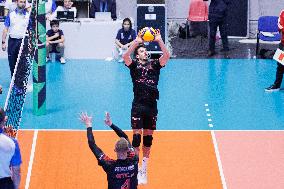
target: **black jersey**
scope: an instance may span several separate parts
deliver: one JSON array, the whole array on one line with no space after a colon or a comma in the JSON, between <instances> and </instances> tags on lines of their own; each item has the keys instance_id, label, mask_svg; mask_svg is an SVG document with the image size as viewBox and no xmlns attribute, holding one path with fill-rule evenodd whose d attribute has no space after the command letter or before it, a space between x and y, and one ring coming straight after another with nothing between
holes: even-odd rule
<instances>
[{"instance_id":1,"label":"black jersey","mask_svg":"<svg viewBox=\"0 0 284 189\"><path fill-rule=\"evenodd\" d=\"M94 137L92 132L92 128L91 127L87 129L87 134L89 146L92 151L96 157L98 161L98 164L103 168L107 175L108 185L108 189L137 189L138 182L137 179L138 169L138 165L139 159L130 143L129 142L130 147L130 152L129 150L127 159L123 160L117 159L119 160L114 160L108 157L95 143ZM110 127L116 132L119 137L123 137L127 139L129 141L129 140L126 134L120 129L114 125Z\"/></svg>"},{"instance_id":2,"label":"black jersey","mask_svg":"<svg viewBox=\"0 0 284 189\"><path fill-rule=\"evenodd\" d=\"M133 86L134 97L134 101L138 103L146 103L155 101L159 99L159 92L157 87L159 82L160 70L162 67L160 64L158 59L154 59L156 60L148 60L146 64L140 64L137 60L133 60L131 64L127 67L130 69L130 73L132 78Z\"/></svg>"}]
</instances>

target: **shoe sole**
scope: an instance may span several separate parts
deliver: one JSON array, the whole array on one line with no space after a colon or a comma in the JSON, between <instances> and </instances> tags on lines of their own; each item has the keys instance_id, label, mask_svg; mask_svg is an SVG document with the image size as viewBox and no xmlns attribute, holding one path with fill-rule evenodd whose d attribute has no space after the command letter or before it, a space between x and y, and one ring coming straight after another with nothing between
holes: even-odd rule
<instances>
[{"instance_id":1,"label":"shoe sole","mask_svg":"<svg viewBox=\"0 0 284 189\"><path fill-rule=\"evenodd\" d=\"M266 89L265 88L265 92L277 92L281 90L279 89L268 89L270 90Z\"/></svg>"}]
</instances>

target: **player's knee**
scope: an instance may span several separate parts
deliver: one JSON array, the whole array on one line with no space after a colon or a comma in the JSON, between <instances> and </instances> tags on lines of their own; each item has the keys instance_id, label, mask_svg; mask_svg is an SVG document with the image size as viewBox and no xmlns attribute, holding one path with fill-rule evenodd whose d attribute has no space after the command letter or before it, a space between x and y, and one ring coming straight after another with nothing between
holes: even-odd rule
<instances>
[{"instance_id":1,"label":"player's knee","mask_svg":"<svg viewBox=\"0 0 284 189\"><path fill-rule=\"evenodd\" d=\"M133 138L132 145L134 147L139 147L141 142L141 134L133 134Z\"/></svg>"},{"instance_id":2,"label":"player's knee","mask_svg":"<svg viewBox=\"0 0 284 189\"><path fill-rule=\"evenodd\" d=\"M143 145L146 147L151 147L152 146L153 136L151 135L145 135L147 136L143 136Z\"/></svg>"}]
</instances>

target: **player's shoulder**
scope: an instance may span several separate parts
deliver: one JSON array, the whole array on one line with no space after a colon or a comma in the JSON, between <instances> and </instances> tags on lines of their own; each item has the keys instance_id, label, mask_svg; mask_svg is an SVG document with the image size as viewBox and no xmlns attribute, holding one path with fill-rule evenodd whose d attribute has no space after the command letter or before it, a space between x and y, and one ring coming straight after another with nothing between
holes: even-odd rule
<instances>
[{"instance_id":1,"label":"player's shoulder","mask_svg":"<svg viewBox=\"0 0 284 189\"><path fill-rule=\"evenodd\" d=\"M104 154L99 158L99 159L106 162L110 163L114 163L117 161Z\"/></svg>"}]
</instances>

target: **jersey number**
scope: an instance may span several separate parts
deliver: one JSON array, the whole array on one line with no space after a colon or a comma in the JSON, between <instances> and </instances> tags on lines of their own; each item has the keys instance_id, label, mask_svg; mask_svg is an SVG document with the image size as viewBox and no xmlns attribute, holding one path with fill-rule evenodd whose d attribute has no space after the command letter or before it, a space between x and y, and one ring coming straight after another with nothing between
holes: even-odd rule
<instances>
[{"instance_id":1,"label":"jersey number","mask_svg":"<svg viewBox=\"0 0 284 189\"><path fill-rule=\"evenodd\" d=\"M121 189L130 189L130 179L127 179L123 185L122 184Z\"/></svg>"}]
</instances>

